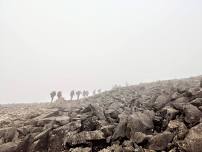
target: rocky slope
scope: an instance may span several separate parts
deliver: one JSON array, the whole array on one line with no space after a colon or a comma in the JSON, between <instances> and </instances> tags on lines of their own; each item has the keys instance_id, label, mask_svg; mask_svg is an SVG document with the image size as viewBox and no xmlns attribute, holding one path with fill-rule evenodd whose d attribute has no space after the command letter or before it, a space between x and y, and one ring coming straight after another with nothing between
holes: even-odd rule
<instances>
[{"instance_id":1,"label":"rocky slope","mask_svg":"<svg viewBox=\"0 0 202 152\"><path fill-rule=\"evenodd\" d=\"M31 104L1 105L0 108L0 152L153 152L157 151L182 152L202 152L202 124L201 120L202 116L202 89L200 85L201 76L187 79L177 80L161 81L136 85L127 87L117 88L89 98L78 101L67 101L62 102L57 101L52 104Z\"/></svg>"}]
</instances>

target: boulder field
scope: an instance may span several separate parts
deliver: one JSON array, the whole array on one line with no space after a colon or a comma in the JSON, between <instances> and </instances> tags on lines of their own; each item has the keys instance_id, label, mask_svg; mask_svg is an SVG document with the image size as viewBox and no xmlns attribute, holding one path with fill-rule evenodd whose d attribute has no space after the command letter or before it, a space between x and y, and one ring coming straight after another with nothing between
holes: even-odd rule
<instances>
[{"instance_id":1,"label":"boulder field","mask_svg":"<svg viewBox=\"0 0 202 152\"><path fill-rule=\"evenodd\" d=\"M78 101L67 101L56 103L30 104L4 105L0 105L0 152L157 152L161 151L168 152L202 152L202 89L200 85L201 76L187 79L162 81L150 83L145 83L137 85L125 87L121 87Z\"/></svg>"}]
</instances>

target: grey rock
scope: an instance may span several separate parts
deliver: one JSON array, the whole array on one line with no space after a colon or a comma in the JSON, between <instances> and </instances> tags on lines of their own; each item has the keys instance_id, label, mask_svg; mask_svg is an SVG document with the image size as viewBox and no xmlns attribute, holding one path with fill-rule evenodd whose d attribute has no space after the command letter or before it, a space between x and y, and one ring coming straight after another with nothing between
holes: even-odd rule
<instances>
[{"instance_id":1,"label":"grey rock","mask_svg":"<svg viewBox=\"0 0 202 152\"><path fill-rule=\"evenodd\" d=\"M161 95L157 97L156 101L155 101L153 106L156 110L160 110L162 108L170 101L170 97L167 95Z\"/></svg>"},{"instance_id":2,"label":"grey rock","mask_svg":"<svg viewBox=\"0 0 202 152\"><path fill-rule=\"evenodd\" d=\"M171 132L165 131L165 132L158 134L152 137L149 145L149 149L153 150L157 150L157 151L166 149L166 148L168 145L172 140L174 136Z\"/></svg>"},{"instance_id":3,"label":"grey rock","mask_svg":"<svg viewBox=\"0 0 202 152\"><path fill-rule=\"evenodd\" d=\"M66 134L65 137L64 141L64 145L68 144L71 145L75 145L88 143L88 142L93 140L94 141L98 140L105 139L104 134L104 133L98 130L94 131L84 131L79 133L75 133L77 134L71 132Z\"/></svg>"},{"instance_id":4,"label":"grey rock","mask_svg":"<svg viewBox=\"0 0 202 152\"><path fill-rule=\"evenodd\" d=\"M201 123L196 126L190 129L189 132L186 137L183 145L184 145L183 149L190 152L201 152L202 146L202 123Z\"/></svg>"}]
</instances>

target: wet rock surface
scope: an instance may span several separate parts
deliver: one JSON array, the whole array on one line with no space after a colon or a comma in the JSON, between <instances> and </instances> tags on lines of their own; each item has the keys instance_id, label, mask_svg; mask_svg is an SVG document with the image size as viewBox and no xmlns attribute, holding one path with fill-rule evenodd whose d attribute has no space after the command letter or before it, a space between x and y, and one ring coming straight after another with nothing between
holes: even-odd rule
<instances>
[{"instance_id":1,"label":"wet rock surface","mask_svg":"<svg viewBox=\"0 0 202 152\"><path fill-rule=\"evenodd\" d=\"M158 151L181 152L201 152L202 146L202 89L199 84L202 77L197 77L188 79L161 81L119 88L77 101L62 101L53 103L4 105L0 105L0 152L154 152Z\"/></svg>"}]
</instances>

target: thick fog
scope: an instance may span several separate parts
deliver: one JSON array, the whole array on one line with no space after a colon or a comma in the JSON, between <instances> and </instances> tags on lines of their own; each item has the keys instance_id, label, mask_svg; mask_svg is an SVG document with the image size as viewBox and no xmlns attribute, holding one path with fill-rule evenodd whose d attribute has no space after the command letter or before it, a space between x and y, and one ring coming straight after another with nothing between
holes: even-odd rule
<instances>
[{"instance_id":1,"label":"thick fog","mask_svg":"<svg viewBox=\"0 0 202 152\"><path fill-rule=\"evenodd\" d=\"M133 0L73 0L69 1L59 0L1 0L0 3L0 103L49 101L49 93L53 90L62 90L66 98L69 98L69 91L73 89L87 89L90 91L101 88L102 90L109 89L115 84L125 85L125 83L134 84L151 81L187 77L194 76L202 74L202 2L199 0L143 0L139 1Z\"/></svg>"}]
</instances>

